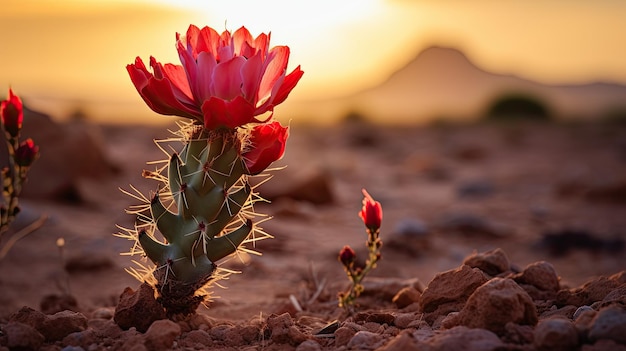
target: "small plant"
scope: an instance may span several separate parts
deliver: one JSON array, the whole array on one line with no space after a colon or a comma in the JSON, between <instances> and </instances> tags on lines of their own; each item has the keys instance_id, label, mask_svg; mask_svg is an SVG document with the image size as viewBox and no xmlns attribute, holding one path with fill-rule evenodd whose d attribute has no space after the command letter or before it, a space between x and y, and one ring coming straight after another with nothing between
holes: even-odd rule
<instances>
[{"instance_id":1,"label":"small plant","mask_svg":"<svg viewBox=\"0 0 626 351\"><path fill-rule=\"evenodd\" d=\"M0 241L14 219L19 212L18 198L22 190L22 187L27 178L27 173L30 168L39 155L39 147L29 138L20 142L20 133L22 128L23 118L23 105L21 100L10 88L7 100L0 102L0 122L4 131L8 154L8 166L3 167L1 171L2 183L2 203L0 209Z\"/></svg>"},{"instance_id":2,"label":"small plant","mask_svg":"<svg viewBox=\"0 0 626 351\"><path fill-rule=\"evenodd\" d=\"M269 35L262 34L254 39L244 26L233 33L225 30L221 35L209 27L199 28L191 24L184 38L177 33L176 45L182 65L162 64L150 57L151 74L139 57L127 67L131 80L148 106L157 113L185 117L191 121L181 124L174 138L162 142L183 144L179 152L172 152L158 144L167 156L164 165L153 171L144 171L144 177L155 180L160 184L156 192L149 196L125 192L144 203L130 208L128 212L137 216L135 228L125 228L117 235L134 241L130 255L143 254L156 266L147 267L139 263L139 269L131 269L130 273L154 286L168 317L191 314L207 298L206 287L232 272L218 267L217 263L241 249L242 244L271 237L252 220L262 215L254 212L254 202L263 201L250 184L249 177L259 175L283 155L289 130L272 119L274 107L284 101L304 73L299 68L286 75L289 51L287 46L269 47Z\"/></svg>"},{"instance_id":3,"label":"small plant","mask_svg":"<svg viewBox=\"0 0 626 351\"><path fill-rule=\"evenodd\" d=\"M338 259L342 264L351 284L349 290L338 294L338 305L348 310L352 309L356 300L364 290L364 288L361 282L370 271L375 268L377 263L381 258L380 250L382 246L382 241L379 236L383 213L380 203L374 200L365 189L362 190L364 197L363 202L363 206L359 214L366 227L367 237L366 246L368 250L368 258L366 259L364 267L357 266L356 253L350 246L344 246L339 253Z\"/></svg>"}]
</instances>

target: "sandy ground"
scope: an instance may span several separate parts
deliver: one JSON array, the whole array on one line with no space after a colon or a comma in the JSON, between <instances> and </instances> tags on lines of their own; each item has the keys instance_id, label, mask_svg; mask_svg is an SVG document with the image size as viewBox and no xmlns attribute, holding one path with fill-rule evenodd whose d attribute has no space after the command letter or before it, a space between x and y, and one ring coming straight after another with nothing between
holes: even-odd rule
<instances>
[{"instance_id":1,"label":"sandy ground","mask_svg":"<svg viewBox=\"0 0 626 351\"><path fill-rule=\"evenodd\" d=\"M358 214L363 186L382 204L384 212L382 235L384 245L382 261L370 277L411 279L418 278L425 286L437 273L457 267L467 255L500 247L518 267L545 259L553 264L564 286L577 286L598 275L608 275L626 269L624 246L626 222L626 132L625 126L584 124L480 125L395 128L366 125L345 125L328 129L293 125L285 158L277 165L288 165L259 191L269 196L286 195L256 209L274 217L262 227L276 238L257 244L262 256L242 256L224 264L241 271L214 289L219 298L200 311L214 318L237 320L269 315L288 305L291 294L303 304L321 284L330 305L336 302L331 298L348 282L335 256L346 243L363 253L365 234ZM99 307L115 306L124 287L136 288L139 283L123 270L132 265L130 257L119 254L128 250L130 243L111 234L118 231L115 225L132 226L132 219L123 209L136 202L117 189L129 189L129 183L146 192L157 185L139 176L147 161L165 158L151 140L169 136L163 128L142 126L94 126L106 156L120 171L102 179L81 179L76 185L82 200L74 203L34 198L22 198L23 210L13 228L17 230L46 215L47 221L38 229L18 242L0 264L0 320L26 305L37 309L43 296L68 292L77 297L79 309L87 313ZM541 243L543 233L580 232L593 239L560 255L554 255ZM289 198L290 190L317 176L317 182L328 186L333 202L318 204ZM570 240L557 240L556 249L576 244ZM63 251L55 245L58 238L66 240Z\"/></svg>"}]
</instances>

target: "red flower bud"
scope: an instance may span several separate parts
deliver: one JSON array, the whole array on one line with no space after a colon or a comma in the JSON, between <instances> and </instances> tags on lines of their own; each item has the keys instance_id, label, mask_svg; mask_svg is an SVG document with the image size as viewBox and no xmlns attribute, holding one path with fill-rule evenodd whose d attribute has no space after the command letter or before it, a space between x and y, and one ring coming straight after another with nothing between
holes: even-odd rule
<instances>
[{"instance_id":1,"label":"red flower bud","mask_svg":"<svg viewBox=\"0 0 626 351\"><path fill-rule=\"evenodd\" d=\"M30 167L37 157L38 156L39 148L37 145L35 145L32 139L28 138L20 144L15 153L15 161L18 165L24 167Z\"/></svg>"},{"instance_id":2,"label":"red flower bud","mask_svg":"<svg viewBox=\"0 0 626 351\"><path fill-rule=\"evenodd\" d=\"M19 134L21 127L22 129L23 113L23 105L21 100L16 94L15 96L10 88L9 90L9 95L7 100L0 102L0 112L2 124L5 130L11 138L16 138Z\"/></svg>"},{"instance_id":3,"label":"red flower bud","mask_svg":"<svg viewBox=\"0 0 626 351\"><path fill-rule=\"evenodd\" d=\"M373 199L364 188L362 190L364 196L362 209L359 213L359 215L362 219L366 227L371 230L375 231L379 229L381 225L382 219L383 214L381 204Z\"/></svg>"},{"instance_id":4,"label":"red flower bud","mask_svg":"<svg viewBox=\"0 0 626 351\"><path fill-rule=\"evenodd\" d=\"M355 252L351 247L346 245L341 250L339 254L339 260L344 266L348 266L355 261L356 257L356 253Z\"/></svg>"},{"instance_id":5,"label":"red flower bud","mask_svg":"<svg viewBox=\"0 0 626 351\"><path fill-rule=\"evenodd\" d=\"M249 174L253 175L261 173L264 170L273 162L279 159L283 156L288 135L288 127L282 127L279 122L275 121L267 124L261 124L256 126L252 129L249 141L250 143L250 149L242 154Z\"/></svg>"}]
</instances>

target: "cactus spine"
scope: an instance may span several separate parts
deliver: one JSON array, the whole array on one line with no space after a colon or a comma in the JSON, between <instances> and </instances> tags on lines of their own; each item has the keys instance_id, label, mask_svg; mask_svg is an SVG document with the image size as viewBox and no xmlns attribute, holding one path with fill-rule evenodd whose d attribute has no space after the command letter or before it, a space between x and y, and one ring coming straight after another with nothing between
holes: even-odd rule
<instances>
[{"instance_id":1,"label":"cactus spine","mask_svg":"<svg viewBox=\"0 0 626 351\"><path fill-rule=\"evenodd\" d=\"M158 299L165 309L169 317L191 314L206 297L202 292L204 287L213 280L220 278L216 262L234 253L255 232L268 236L253 224L251 218L255 214L251 210L255 195L248 181L248 173L242 154L246 140L245 130L229 129L208 130L196 125L181 128L183 147L180 153L172 153L166 168L156 172L144 172L145 177L159 180L164 183L160 190L146 204L128 212L137 214L140 224L135 228L118 235L137 241L141 247L140 251L156 265L151 278L146 278L144 274L135 270L135 274L153 282L159 295ZM154 235L158 231L164 240L160 240ZM259 240L262 236L249 240Z\"/></svg>"}]
</instances>

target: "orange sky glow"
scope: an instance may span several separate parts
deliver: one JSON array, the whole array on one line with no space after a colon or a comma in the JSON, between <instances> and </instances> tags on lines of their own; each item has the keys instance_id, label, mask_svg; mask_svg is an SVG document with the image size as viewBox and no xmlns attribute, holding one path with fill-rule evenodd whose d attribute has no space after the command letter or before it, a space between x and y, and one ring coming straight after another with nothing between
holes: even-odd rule
<instances>
[{"instance_id":1,"label":"orange sky glow","mask_svg":"<svg viewBox=\"0 0 626 351\"><path fill-rule=\"evenodd\" d=\"M299 101L321 99L349 94L378 84L429 45L458 47L476 64L489 71L514 74L548 83L575 83L601 80L626 84L626 2L606 0L593 1L487 1L356 0L301 2L283 0L249 1L115 0L5 0L0 15L0 97L10 85L28 103L61 119L80 107L100 121L144 121L148 118L158 118L144 105L127 76L125 66L139 56L146 60L152 55L162 62L179 63L174 44L175 32L184 33L189 24L208 25L219 30L235 30L244 24L252 33L271 32L271 45L287 45L292 49L289 70L301 65L306 74L285 104L295 104Z\"/></svg>"}]
</instances>

